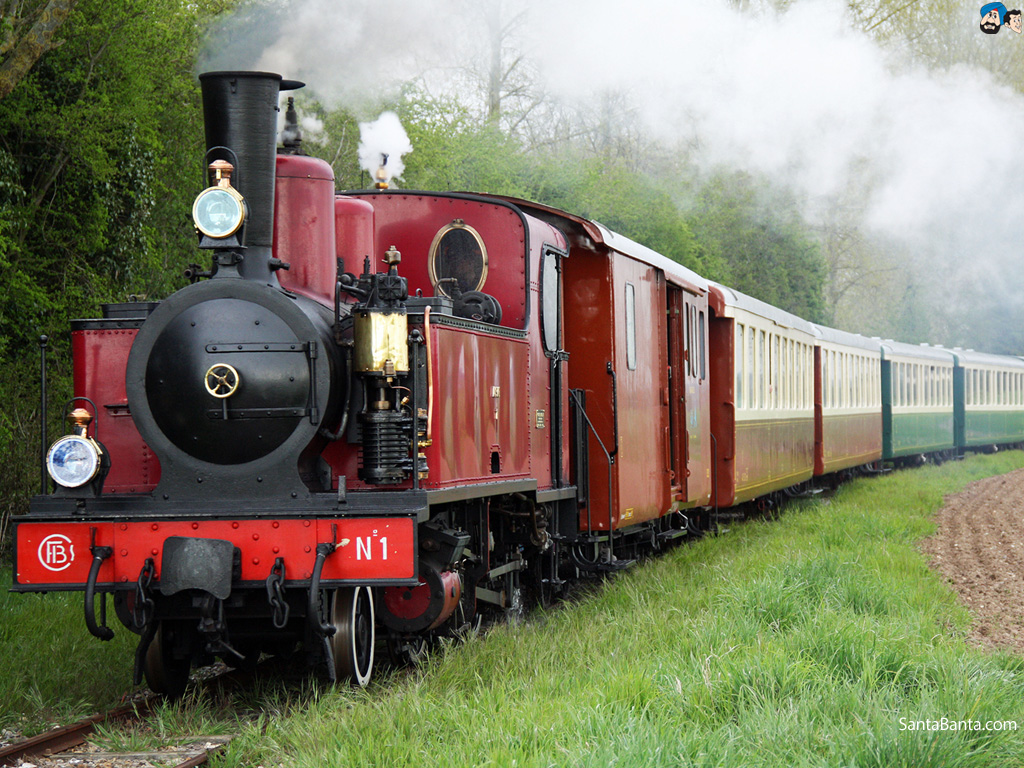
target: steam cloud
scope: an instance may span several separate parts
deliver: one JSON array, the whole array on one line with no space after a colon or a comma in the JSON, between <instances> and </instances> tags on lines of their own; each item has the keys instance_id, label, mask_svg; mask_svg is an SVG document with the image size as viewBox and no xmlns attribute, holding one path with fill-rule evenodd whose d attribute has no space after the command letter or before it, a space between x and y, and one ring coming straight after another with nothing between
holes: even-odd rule
<instances>
[{"instance_id":1,"label":"steam cloud","mask_svg":"<svg viewBox=\"0 0 1024 768\"><path fill-rule=\"evenodd\" d=\"M409 139L395 112L386 111L376 121L360 123L360 143L358 149L360 167L367 171L371 178L376 178L378 169L386 157L386 162L383 166L384 177L382 181L389 182L394 178L400 179L405 167L401 157L413 150Z\"/></svg>"},{"instance_id":2,"label":"steam cloud","mask_svg":"<svg viewBox=\"0 0 1024 768\"><path fill-rule=\"evenodd\" d=\"M983 71L958 65L938 74L904 61L897 61L851 25L840 0L796 0L785 13L744 13L719 0L505 0L506 17L523 8L528 16L517 44L544 77L544 89L568 102L593 100L610 91L628 94L646 131L672 144L695 147L698 163L760 172L797 190L812 221L835 199L855 197L861 224L914 258L928 273L938 299L944 283L975 288L950 293L960 301L1003 301L1024 323L1024 308L1017 293L1024 277L1019 251L1024 195L1024 99ZM221 44L218 68L258 67L305 79L323 98L352 105L415 75L435 91L459 92L453 83L466 56L478 56L483 19L470 0L439 0L424 4L387 0L300 0L276 26L250 25L255 29L280 31L262 42L237 38L235 46ZM974 5L963 11L964 32L979 35ZM986 36L985 44L1024 43Z\"/></svg>"}]
</instances>

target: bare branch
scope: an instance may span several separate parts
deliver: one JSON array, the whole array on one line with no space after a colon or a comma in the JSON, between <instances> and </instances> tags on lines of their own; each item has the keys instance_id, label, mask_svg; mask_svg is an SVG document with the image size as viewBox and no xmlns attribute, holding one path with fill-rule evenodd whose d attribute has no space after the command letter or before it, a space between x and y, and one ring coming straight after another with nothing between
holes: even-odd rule
<instances>
[{"instance_id":1,"label":"bare branch","mask_svg":"<svg viewBox=\"0 0 1024 768\"><path fill-rule=\"evenodd\" d=\"M13 48L9 56L0 66L0 99L6 97L28 73L40 57L60 44L54 40L54 35L63 24L78 0L49 0L30 30Z\"/></svg>"}]
</instances>

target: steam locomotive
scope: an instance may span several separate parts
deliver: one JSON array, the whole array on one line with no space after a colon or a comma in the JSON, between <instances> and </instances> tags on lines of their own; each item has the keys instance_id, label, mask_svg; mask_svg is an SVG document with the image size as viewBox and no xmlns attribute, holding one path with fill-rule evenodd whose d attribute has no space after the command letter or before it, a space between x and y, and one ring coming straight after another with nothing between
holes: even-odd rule
<instances>
[{"instance_id":1,"label":"steam locomotive","mask_svg":"<svg viewBox=\"0 0 1024 768\"><path fill-rule=\"evenodd\" d=\"M519 613L527 601L550 599L577 578L626 568L642 555L704 530L720 508L758 501L857 467L1024 440L1024 362L890 344L816 326L712 282L594 222L532 202L492 196L376 189L337 194L329 164L303 154L295 139L276 148L279 95L303 84L260 72L212 72L201 76L210 184L192 206L200 249L208 253L212 267L192 269L193 283L163 301L105 305L102 317L72 324L75 399L69 404L71 432L54 443L45 460L55 491L35 497L15 526L14 591L83 590L85 625L98 639L110 639L106 605L139 639L134 674L156 691L180 695L193 665L216 656L237 667L300 647L333 678L367 684L379 647L406 658L418 655L429 638L470 626L486 613Z\"/></svg>"}]
</instances>

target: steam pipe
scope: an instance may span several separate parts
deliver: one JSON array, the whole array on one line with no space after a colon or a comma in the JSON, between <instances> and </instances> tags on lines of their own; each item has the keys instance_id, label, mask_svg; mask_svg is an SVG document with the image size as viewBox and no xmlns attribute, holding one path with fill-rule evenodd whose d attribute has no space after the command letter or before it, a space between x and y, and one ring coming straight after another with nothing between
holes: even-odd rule
<instances>
[{"instance_id":1,"label":"steam pipe","mask_svg":"<svg viewBox=\"0 0 1024 768\"><path fill-rule=\"evenodd\" d=\"M84 597L84 611L87 628L92 635L103 641L109 641L114 637L114 633L106 624L106 594L101 595L101 624L97 624L95 616L95 588L100 568L104 560L112 556L114 550L110 547L104 546L97 547L94 543L91 548L93 556ZM95 538L95 528L92 534Z\"/></svg>"}]
</instances>

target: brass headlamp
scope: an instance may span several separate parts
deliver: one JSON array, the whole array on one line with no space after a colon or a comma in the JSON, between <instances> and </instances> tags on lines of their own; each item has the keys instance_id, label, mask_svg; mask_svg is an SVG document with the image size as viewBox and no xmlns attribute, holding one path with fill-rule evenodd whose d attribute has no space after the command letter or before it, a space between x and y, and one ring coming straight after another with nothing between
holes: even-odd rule
<instances>
[{"instance_id":1,"label":"brass headlamp","mask_svg":"<svg viewBox=\"0 0 1024 768\"><path fill-rule=\"evenodd\" d=\"M195 199L192 212L194 222L198 231L209 238L222 239L230 237L239 231L246 219L247 207L244 198L231 184L231 175L235 167L225 160L216 160L208 166L213 177L211 186L201 192Z\"/></svg>"}]
</instances>

